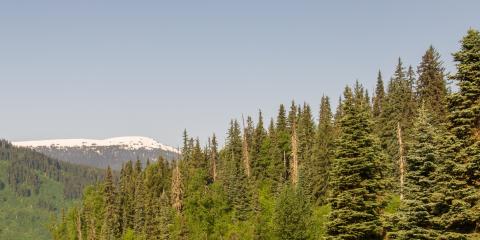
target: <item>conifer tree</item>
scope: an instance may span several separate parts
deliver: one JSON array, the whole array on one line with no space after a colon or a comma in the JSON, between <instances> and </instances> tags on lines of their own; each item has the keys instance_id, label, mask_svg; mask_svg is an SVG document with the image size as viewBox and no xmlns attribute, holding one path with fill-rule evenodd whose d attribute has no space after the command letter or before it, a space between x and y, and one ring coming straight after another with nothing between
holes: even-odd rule
<instances>
[{"instance_id":1,"label":"conifer tree","mask_svg":"<svg viewBox=\"0 0 480 240\"><path fill-rule=\"evenodd\" d=\"M184 195L184 186L182 173L181 173L179 165L180 163L177 161L174 168L172 173L171 194L171 199L172 207L178 212L176 213L180 213L182 209L183 203L182 203Z\"/></svg>"},{"instance_id":2,"label":"conifer tree","mask_svg":"<svg viewBox=\"0 0 480 240\"><path fill-rule=\"evenodd\" d=\"M311 165L311 159L313 152L315 140L315 123L311 112L311 108L308 104L304 103L303 108L299 117L297 135L298 133L298 146L299 158L300 164L304 164Z\"/></svg>"},{"instance_id":3,"label":"conifer tree","mask_svg":"<svg viewBox=\"0 0 480 240\"><path fill-rule=\"evenodd\" d=\"M134 216L134 224L133 229L137 235L141 236L145 234L145 226L146 208L145 210L147 194L145 190L144 181L144 174L145 173L141 172L137 175L135 183L135 190L134 211L135 211Z\"/></svg>"},{"instance_id":4,"label":"conifer tree","mask_svg":"<svg viewBox=\"0 0 480 240\"><path fill-rule=\"evenodd\" d=\"M217 179L218 173L218 145L217 140L215 134L213 134L211 139L210 148L210 174L212 178L212 179L214 183Z\"/></svg>"},{"instance_id":5,"label":"conifer tree","mask_svg":"<svg viewBox=\"0 0 480 240\"><path fill-rule=\"evenodd\" d=\"M243 168L247 177L251 177L251 156L250 149L252 144L253 130L253 122L250 116L247 119L247 126L245 126L245 122L243 120L243 115L242 117L243 132L242 143L242 156Z\"/></svg>"},{"instance_id":6,"label":"conifer tree","mask_svg":"<svg viewBox=\"0 0 480 240\"><path fill-rule=\"evenodd\" d=\"M441 223L445 228L448 234L459 238L464 233L469 233L473 232L478 228L480 216L478 212L478 202L480 198L478 191L479 187L480 165L480 76L480 33L476 30L470 29L461 42L461 50L453 54L454 59L457 63L457 73L451 77L457 82L459 90L448 97L448 109L450 113L448 117L450 124L450 130L454 134L454 138L450 146L455 153L452 159L447 159L443 170L447 173L446 178L443 182L446 183L445 190L447 208L441 218Z\"/></svg>"},{"instance_id":7,"label":"conifer tree","mask_svg":"<svg viewBox=\"0 0 480 240\"><path fill-rule=\"evenodd\" d=\"M267 136L264 126L263 118L261 110L260 112L259 110L258 121L253 134L252 145L251 155L252 163L252 173L255 179L260 180L266 178L266 170L269 164L268 156L264 156L264 153L262 151L262 146Z\"/></svg>"},{"instance_id":8,"label":"conifer tree","mask_svg":"<svg viewBox=\"0 0 480 240\"><path fill-rule=\"evenodd\" d=\"M172 239L171 236L171 230L173 217L172 216L172 210L167 195L164 191L160 196L159 203L159 211L157 215L156 214L159 230L158 239L163 240L167 240Z\"/></svg>"},{"instance_id":9,"label":"conifer tree","mask_svg":"<svg viewBox=\"0 0 480 240\"><path fill-rule=\"evenodd\" d=\"M384 105L385 93L384 84L380 70L378 73L376 86L375 90L375 94L373 100L373 115L376 120L379 116L380 116L382 111L382 106Z\"/></svg>"},{"instance_id":10,"label":"conifer tree","mask_svg":"<svg viewBox=\"0 0 480 240\"><path fill-rule=\"evenodd\" d=\"M242 164L242 141L240 127L237 121L231 121L231 125L227 137L227 144L225 148L225 158L227 165L225 186L227 195L234 211L234 219L236 220L243 221L247 219L251 211L251 192L249 188L250 186L248 182L246 173L244 168L244 164Z\"/></svg>"},{"instance_id":11,"label":"conifer tree","mask_svg":"<svg viewBox=\"0 0 480 240\"><path fill-rule=\"evenodd\" d=\"M410 150L406 158L407 168L405 186L405 195L400 212L400 219L398 237L400 239L437 239L439 233L435 228L433 203L431 201L436 187L436 171L440 162L439 148L439 137L437 131L433 126L431 122L431 118L423 104L418 113L418 116L414 124L412 140L409 144Z\"/></svg>"},{"instance_id":12,"label":"conifer tree","mask_svg":"<svg viewBox=\"0 0 480 240\"><path fill-rule=\"evenodd\" d=\"M311 210L305 197L299 188L295 188L288 183L281 193L276 204L274 217L275 227L274 231L277 239L294 240L303 240L310 239L309 232L308 230L310 225Z\"/></svg>"},{"instance_id":13,"label":"conifer tree","mask_svg":"<svg viewBox=\"0 0 480 240\"><path fill-rule=\"evenodd\" d=\"M104 222L102 228L102 239L115 239L119 237L121 233L118 231L120 230L118 224L119 218L116 203L116 198L115 187L113 182L113 178L111 170L109 166L107 169L104 186L105 210L104 218Z\"/></svg>"},{"instance_id":14,"label":"conifer tree","mask_svg":"<svg viewBox=\"0 0 480 240\"><path fill-rule=\"evenodd\" d=\"M280 160L284 167L279 180L276 184L282 183L289 178L290 161L291 143L291 135L288 128L285 108L283 104L281 104L278 113L275 131L275 137L274 142L278 150L275 152L275 156L273 156L273 160L276 161ZM290 121L296 121L296 108L292 102L293 106L290 113ZM291 113L294 112L295 114Z\"/></svg>"},{"instance_id":15,"label":"conifer tree","mask_svg":"<svg viewBox=\"0 0 480 240\"><path fill-rule=\"evenodd\" d=\"M133 229L134 215L134 208L135 184L134 178L133 165L132 161L128 161L124 166L120 180L121 205L122 211L122 228L125 232L128 229Z\"/></svg>"},{"instance_id":16,"label":"conifer tree","mask_svg":"<svg viewBox=\"0 0 480 240\"><path fill-rule=\"evenodd\" d=\"M351 89L347 87L344 93L345 98L342 105L342 116L340 123L342 129L337 143L337 147L330 180L330 184L332 192L332 197L329 201L331 205L332 209L329 219L327 232L330 239L381 239L381 223L379 219L379 205L377 201L377 194L381 191L380 172L380 151L372 131L372 122L371 117L365 105L364 96L357 96L353 94Z\"/></svg>"},{"instance_id":17,"label":"conifer tree","mask_svg":"<svg viewBox=\"0 0 480 240\"><path fill-rule=\"evenodd\" d=\"M401 127L402 137L404 142L409 142L412 124L415 114L416 104L412 87L411 79L407 78L401 59L399 59L394 75L389 83L386 97L383 106L379 121L380 131L379 135L381 139L382 145L389 157L389 161L387 163L387 167L389 172L386 177L390 178L390 182L394 188L394 190L398 192L400 188L398 179L400 179L400 169L399 165L401 157L399 150L400 149L397 131L398 127Z\"/></svg>"},{"instance_id":18,"label":"conifer tree","mask_svg":"<svg viewBox=\"0 0 480 240\"><path fill-rule=\"evenodd\" d=\"M184 128L183 135L183 144L182 151L181 149L183 159L188 159L189 153L190 152L189 145L189 139L186 128L185 130Z\"/></svg>"},{"instance_id":19,"label":"conifer tree","mask_svg":"<svg viewBox=\"0 0 480 240\"><path fill-rule=\"evenodd\" d=\"M423 56L417 71L418 75L418 79L416 85L418 102L425 104L428 111L433 113L432 117L435 124L441 123L446 121L446 103L447 91L444 70L440 59L440 55L434 47L430 46Z\"/></svg>"},{"instance_id":20,"label":"conifer tree","mask_svg":"<svg viewBox=\"0 0 480 240\"><path fill-rule=\"evenodd\" d=\"M320 205L325 203L327 193L331 162L334 154L334 136L333 115L330 108L329 98L327 96L323 96L321 101L319 117L319 122L316 133L315 140L315 144L313 154L311 157L311 163L305 171L307 172L308 179L304 181L304 185L308 187L305 193L310 195L310 198L315 204Z\"/></svg>"},{"instance_id":21,"label":"conifer tree","mask_svg":"<svg viewBox=\"0 0 480 240\"><path fill-rule=\"evenodd\" d=\"M268 128L268 136L264 140L262 144L261 153L261 162L265 163L268 167L267 172L268 179L273 182L272 190L279 190L275 189L284 183L284 176L286 171L286 167L284 159L284 155L278 143L278 135L276 131L275 126L272 118Z\"/></svg>"}]
</instances>

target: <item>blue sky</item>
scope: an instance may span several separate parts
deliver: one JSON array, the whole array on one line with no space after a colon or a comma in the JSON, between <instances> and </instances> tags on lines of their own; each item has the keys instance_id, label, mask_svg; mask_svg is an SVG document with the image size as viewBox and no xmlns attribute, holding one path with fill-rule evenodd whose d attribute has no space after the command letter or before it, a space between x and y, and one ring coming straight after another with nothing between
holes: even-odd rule
<instances>
[{"instance_id":1,"label":"blue sky","mask_svg":"<svg viewBox=\"0 0 480 240\"><path fill-rule=\"evenodd\" d=\"M367 1L147 1L98 0L68 1L45 1L2 0L0 4L0 137L15 140L54 138L103 138L128 135L148 136L174 146L180 145L182 129L187 128L192 135L204 139L214 131L223 139L230 119L240 118L242 114L256 116L258 109L262 109L268 119L273 116L280 103L288 104L292 100L311 103L316 113L322 95L326 94L336 101L346 84L351 84L357 79L373 90L378 69L389 79L399 57L416 67L428 45L433 44L441 54L448 71L455 71L450 54L459 48L458 42L470 27L480 29L480 1Z\"/></svg>"}]
</instances>

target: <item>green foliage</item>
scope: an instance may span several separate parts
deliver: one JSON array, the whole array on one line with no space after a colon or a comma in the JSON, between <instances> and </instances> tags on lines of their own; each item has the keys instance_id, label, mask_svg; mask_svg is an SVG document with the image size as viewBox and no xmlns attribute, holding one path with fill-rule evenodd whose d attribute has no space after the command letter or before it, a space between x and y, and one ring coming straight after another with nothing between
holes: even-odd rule
<instances>
[{"instance_id":1,"label":"green foliage","mask_svg":"<svg viewBox=\"0 0 480 240\"><path fill-rule=\"evenodd\" d=\"M397 213L397 212L399 208L401 203L400 196L396 195L393 195L389 197L389 201L388 201L386 206L384 210L384 212L389 214L393 214Z\"/></svg>"},{"instance_id":2,"label":"green foliage","mask_svg":"<svg viewBox=\"0 0 480 240\"><path fill-rule=\"evenodd\" d=\"M345 99L342 105L343 116L340 120L342 130L337 142L337 149L333 163L331 179L330 183L332 191L332 197L329 201L331 205L332 209L328 226L328 233L331 239L381 239L381 224L378 213L380 208L377 198L381 189L380 174L381 153L376 141L372 133L372 125L369 113L365 104L365 98L362 87L358 83L355 87L355 95L349 87L346 88L344 94Z\"/></svg>"},{"instance_id":3,"label":"green foliage","mask_svg":"<svg viewBox=\"0 0 480 240\"><path fill-rule=\"evenodd\" d=\"M432 121L435 123L440 123L445 122L447 113L446 104L447 93L445 76L443 67L440 59L440 55L434 47L430 46L423 56L420 64L418 68L418 79L416 85L416 90L419 103L423 104L428 111L432 113Z\"/></svg>"},{"instance_id":4,"label":"green foliage","mask_svg":"<svg viewBox=\"0 0 480 240\"><path fill-rule=\"evenodd\" d=\"M414 133L412 141L410 144L410 151L406 159L407 165L405 187L405 198L400 209L400 217L398 239L435 239L440 235L434 228L433 222L435 211L435 206L431 201L435 188L436 182L435 175L437 166L440 162L439 155L439 139L437 131L431 124L431 119L429 114L424 106L421 106L418 117L414 125Z\"/></svg>"},{"instance_id":5,"label":"green foliage","mask_svg":"<svg viewBox=\"0 0 480 240\"><path fill-rule=\"evenodd\" d=\"M0 239L52 239L49 230L49 224L61 211L74 205L84 186L101 178L103 174L97 169L61 162L29 149L15 147L6 141L0 139L0 230Z\"/></svg>"},{"instance_id":6,"label":"green foliage","mask_svg":"<svg viewBox=\"0 0 480 240\"><path fill-rule=\"evenodd\" d=\"M40 174L39 177L41 183L38 193L27 197L19 195L8 184L4 189L0 190L0 239L51 239L48 229L48 225L51 221L51 217L57 215L61 209L68 208L74 204L74 200L68 200L63 197L64 187L62 184ZM8 166L9 162L4 160L0 160L0 180L6 182Z\"/></svg>"},{"instance_id":7,"label":"green foliage","mask_svg":"<svg viewBox=\"0 0 480 240\"><path fill-rule=\"evenodd\" d=\"M396 179L399 179L400 174L400 170L397 163L400 157L399 148L400 148L397 136L397 128L399 124L402 131L402 136L404 143L409 141L412 126L412 122L415 117L417 105L414 96L413 82L408 78L401 59L399 59L394 75L388 85L387 92L382 107L380 115L378 119L379 135L382 143L382 147L388 155L388 161L386 166L388 170L387 174L393 184L393 190L399 193L399 188Z\"/></svg>"},{"instance_id":8,"label":"green foliage","mask_svg":"<svg viewBox=\"0 0 480 240\"><path fill-rule=\"evenodd\" d=\"M52 229L54 239L75 239L82 235L82 239L139 239L418 239L475 239L480 221L479 201L480 163L480 86L480 34L472 29L463 40L461 50L454 55L459 71L452 77L458 82L459 91L446 96L445 83L439 55L433 48L427 50L418 69L418 81L411 65L406 71L400 59L385 93L382 76L379 72L372 104L367 91L357 82L353 89L347 87L334 115L331 110L328 98L323 96L320 107L319 121L315 122L309 104L300 106L292 102L288 114L284 105L280 105L276 119L271 119L267 130L260 111L256 125L249 116L241 127L237 120L231 121L224 146L218 149L214 135L203 148L199 140L190 137L184 131L182 157L172 163L161 159L142 168L140 162L124 164L118 180L108 172L105 182L86 188L81 206L69 209ZM36 197L36 184L40 181L39 196L43 194L44 179L37 172L19 165L12 177L18 188L17 194L24 192ZM403 188L404 198L400 199L400 157L406 157L406 174ZM399 125L406 148L401 147L397 132ZM0 150L0 155L9 159L11 152ZM292 173L299 173L299 182L293 181ZM298 172L292 162L298 160ZM445 109L445 97L449 105ZM423 102L424 107L416 109Z\"/></svg>"},{"instance_id":9,"label":"green foliage","mask_svg":"<svg viewBox=\"0 0 480 240\"><path fill-rule=\"evenodd\" d=\"M309 232L311 217L311 209L302 192L290 185L287 185L280 195L277 203L275 207L275 213L274 218L275 228L274 226L275 235L278 239L299 240L310 239Z\"/></svg>"}]
</instances>

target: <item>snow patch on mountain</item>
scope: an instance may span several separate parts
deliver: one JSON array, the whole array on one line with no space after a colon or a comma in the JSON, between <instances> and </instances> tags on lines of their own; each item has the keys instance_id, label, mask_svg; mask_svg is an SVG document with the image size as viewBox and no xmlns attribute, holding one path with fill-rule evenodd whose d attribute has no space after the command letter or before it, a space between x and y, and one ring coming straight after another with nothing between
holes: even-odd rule
<instances>
[{"instance_id":1,"label":"snow patch on mountain","mask_svg":"<svg viewBox=\"0 0 480 240\"><path fill-rule=\"evenodd\" d=\"M141 149L159 149L180 154L179 150L173 147L160 143L155 140L151 138L138 136L126 136L124 137L119 137L104 139L53 139L49 140L27 141L12 142L12 144L16 146L33 148L40 147L66 148L71 147L90 147L113 146L118 146L124 149L130 150Z\"/></svg>"}]
</instances>

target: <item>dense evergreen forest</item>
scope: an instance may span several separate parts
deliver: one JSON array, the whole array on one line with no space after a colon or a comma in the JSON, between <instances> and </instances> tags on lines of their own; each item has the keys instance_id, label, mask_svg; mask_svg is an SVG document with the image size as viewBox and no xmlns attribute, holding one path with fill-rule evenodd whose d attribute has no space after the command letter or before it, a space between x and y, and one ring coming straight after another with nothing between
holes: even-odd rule
<instances>
[{"instance_id":1,"label":"dense evergreen forest","mask_svg":"<svg viewBox=\"0 0 480 240\"><path fill-rule=\"evenodd\" d=\"M0 239L51 239L47 226L52 216L59 214L63 208L70 206L80 198L85 186L98 182L104 178L103 170L62 162L29 149L12 146L8 141L0 140Z\"/></svg>"},{"instance_id":2,"label":"dense evergreen forest","mask_svg":"<svg viewBox=\"0 0 480 240\"><path fill-rule=\"evenodd\" d=\"M394 75L386 83L379 71L375 92L369 93L359 82L346 87L336 109L332 111L329 98L325 96L321 100L318 121L314 120L310 105L291 102L290 108L280 105L276 119L264 120L260 111L256 122L251 118L231 121L225 145L220 149L214 134L205 145L183 133L182 159L171 162L162 159L143 168L139 162L125 164L117 179L108 168L104 182L85 189L81 205L71 208L52 228L53 239L335 239L479 239L480 211L480 32L470 29L461 41L460 51L453 54L457 69L455 74L446 76L439 53L432 46L426 50L417 68L406 67L399 58ZM449 87L447 81L451 80L456 84Z\"/></svg>"}]
</instances>

